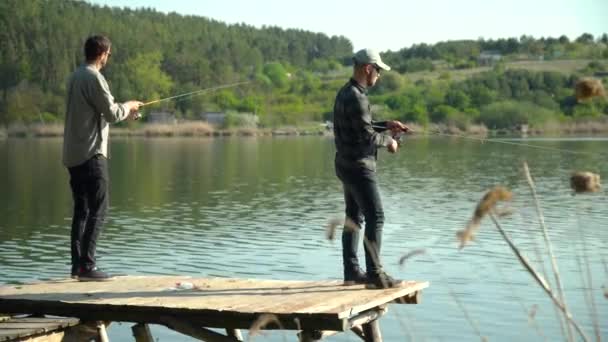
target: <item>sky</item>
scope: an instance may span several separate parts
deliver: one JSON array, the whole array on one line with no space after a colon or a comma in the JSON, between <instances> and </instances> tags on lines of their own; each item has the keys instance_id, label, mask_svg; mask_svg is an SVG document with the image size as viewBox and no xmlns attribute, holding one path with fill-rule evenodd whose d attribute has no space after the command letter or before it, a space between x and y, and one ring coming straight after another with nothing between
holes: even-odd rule
<instances>
[{"instance_id":1,"label":"sky","mask_svg":"<svg viewBox=\"0 0 608 342\"><path fill-rule=\"evenodd\" d=\"M277 0L86 0L91 3L111 6L137 8L154 8L161 12L176 12L181 14L202 16L228 23L243 23L259 27L264 25L300 29L347 37L353 43L355 51L364 48L372 48L380 51L395 50L421 43L433 44L440 41L483 38L488 39L519 37L524 34L536 37L558 37L564 34L573 39L584 33L591 33L595 37L608 32L608 0L512 0L508 1L480 0L308 0L299 1Z\"/></svg>"}]
</instances>

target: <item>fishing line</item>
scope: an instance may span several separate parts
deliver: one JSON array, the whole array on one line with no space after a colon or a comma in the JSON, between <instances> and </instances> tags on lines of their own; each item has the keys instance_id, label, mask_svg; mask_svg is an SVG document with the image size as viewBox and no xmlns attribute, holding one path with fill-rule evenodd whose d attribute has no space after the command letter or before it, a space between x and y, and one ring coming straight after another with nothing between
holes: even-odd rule
<instances>
[{"instance_id":1,"label":"fishing line","mask_svg":"<svg viewBox=\"0 0 608 342\"><path fill-rule=\"evenodd\" d=\"M427 135L436 135L441 136L462 138L463 139L477 141L483 143L487 142L526 147L556 152L560 152L573 154L593 156L599 156L602 154L592 152L576 151L556 148L536 145L531 144L521 143L510 141L498 140L494 140L482 138L478 138L456 134L452 134L436 132L423 132L415 131L410 129L409 131L413 133L421 133ZM373 128L386 129L384 126L372 125Z\"/></svg>"},{"instance_id":2,"label":"fishing line","mask_svg":"<svg viewBox=\"0 0 608 342\"><path fill-rule=\"evenodd\" d=\"M484 143L486 142L499 143L510 145L527 147L556 152L562 152L566 153L586 155L597 156L597 153L590 152L576 151L556 148L536 145L502 140L492 140L480 138L471 137L455 134L451 134L435 132L431 132L431 134L435 134L440 136L457 137L470 140L477 141Z\"/></svg>"},{"instance_id":3,"label":"fishing line","mask_svg":"<svg viewBox=\"0 0 608 342\"><path fill-rule=\"evenodd\" d=\"M234 87L241 85L250 83L252 81L245 81L243 82L239 82L212 87L198 90L186 93L173 96L144 103L141 107L149 105L174 99L189 96L194 96L205 92L222 89Z\"/></svg>"}]
</instances>

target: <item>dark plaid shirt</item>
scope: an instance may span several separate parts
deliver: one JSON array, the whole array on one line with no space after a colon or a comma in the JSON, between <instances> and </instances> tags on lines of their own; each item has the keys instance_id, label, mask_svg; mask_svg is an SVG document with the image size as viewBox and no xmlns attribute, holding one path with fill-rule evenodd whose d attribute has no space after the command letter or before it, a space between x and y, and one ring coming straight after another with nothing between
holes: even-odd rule
<instances>
[{"instance_id":1,"label":"dark plaid shirt","mask_svg":"<svg viewBox=\"0 0 608 342\"><path fill-rule=\"evenodd\" d=\"M372 163L375 170L375 161L377 158L377 147L388 146L391 141L391 137L380 133L385 130L386 122L373 122L368 97L365 89L352 78L340 90L336 97L334 108L334 133L336 149L336 156L337 160L356 162Z\"/></svg>"}]
</instances>

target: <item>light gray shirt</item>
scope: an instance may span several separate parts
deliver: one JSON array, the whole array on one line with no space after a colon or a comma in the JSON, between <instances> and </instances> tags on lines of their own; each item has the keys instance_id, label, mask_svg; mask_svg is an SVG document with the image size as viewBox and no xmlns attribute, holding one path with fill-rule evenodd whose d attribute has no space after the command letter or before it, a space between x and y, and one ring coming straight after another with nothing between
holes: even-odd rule
<instances>
[{"instance_id":1,"label":"light gray shirt","mask_svg":"<svg viewBox=\"0 0 608 342\"><path fill-rule=\"evenodd\" d=\"M109 124L124 120L130 115L127 105L115 102L105 78L93 65L85 64L74 71L69 80L67 91L67 101L64 130L63 157L63 163L68 168L82 164L95 155L101 154L108 158L108 146Z\"/></svg>"}]
</instances>

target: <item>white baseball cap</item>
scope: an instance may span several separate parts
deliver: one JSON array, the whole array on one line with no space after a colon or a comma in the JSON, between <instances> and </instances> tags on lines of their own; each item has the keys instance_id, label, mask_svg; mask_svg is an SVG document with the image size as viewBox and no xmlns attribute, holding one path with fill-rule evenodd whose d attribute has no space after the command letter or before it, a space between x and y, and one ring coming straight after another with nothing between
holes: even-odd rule
<instances>
[{"instance_id":1,"label":"white baseball cap","mask_svg":"<svg viewBox=\"0 0 608 342\"><path fill-rule=\"evenodd\" d=\"M379 53L372 49L362 49L356 53L353 57L353 61L357 64L372 64L386 71L391 70L389 66L382 62L381 58Z\"/></svg>"}]
</instances>

